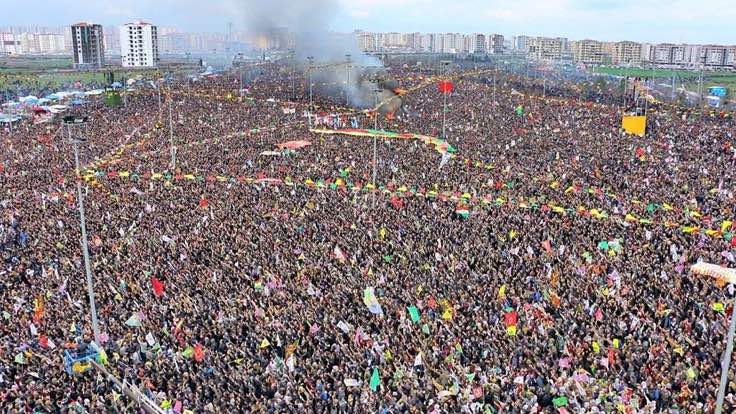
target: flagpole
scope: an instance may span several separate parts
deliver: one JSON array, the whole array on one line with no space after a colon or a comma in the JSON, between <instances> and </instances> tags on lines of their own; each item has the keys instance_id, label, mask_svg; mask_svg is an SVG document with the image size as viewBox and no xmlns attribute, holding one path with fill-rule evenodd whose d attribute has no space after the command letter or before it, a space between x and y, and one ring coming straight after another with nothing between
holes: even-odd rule
<instances>
[{"instance_id":1,"label":"flagpole","mask_svg":"<svg viewBox=\"0 0 736 414\"><path fill-rule=\"evenodd\" d=\"M376 178L377 174L377 138L375 134L373 136L373 173L372 177L373 191L373 207L375 207ZM378 102L378 96L379 90L374 88L374 102L375 106L374 121L374 130L377 131L378 129L378 111L379 107Z\"/></svg>"}]
</instances>

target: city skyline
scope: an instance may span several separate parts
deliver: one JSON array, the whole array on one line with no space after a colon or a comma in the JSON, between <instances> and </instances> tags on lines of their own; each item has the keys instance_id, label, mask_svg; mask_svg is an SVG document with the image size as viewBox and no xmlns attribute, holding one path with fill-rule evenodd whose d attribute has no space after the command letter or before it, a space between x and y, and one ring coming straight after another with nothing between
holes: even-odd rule
<instances>
[{"instance_id":1,"label":"city skyline","mask_svg":"<svg viewBox=\"0 0 736 414\"><path fill-rule=\"evenodd\" d=\"M736 16L736 8L730 7L727 0L710 0L699 3L694 9L691 2L655 0L636 2L632 0L551 0L545 1L521 0L513 3L490 0L458 0L451 2L435 0L325 0L319 4L331 6L314 12L333 14L329 29L340 32L351 32L356 29L379 32L500 33L505 35L558 36L573 39L594 39L602 41L630 40L640 42L655 42L715 44L736 44L733 32L727 29ZM240 0L213 0L207 3L207 13L202 13L201 2L192 0L163 0L153 3L142 0L102 0L92 3L82 0L66 0L44 3L44 15L39 15L38 8L28 9L21 0L6 0L6 11L0 21L0 26L66 26L82 21L119 26L138 19L154 21L160 26L174 27L183 32L227 32L227 22L233 22L233 30L244 30L246 11Z\"/></svg>"}]
</instances>

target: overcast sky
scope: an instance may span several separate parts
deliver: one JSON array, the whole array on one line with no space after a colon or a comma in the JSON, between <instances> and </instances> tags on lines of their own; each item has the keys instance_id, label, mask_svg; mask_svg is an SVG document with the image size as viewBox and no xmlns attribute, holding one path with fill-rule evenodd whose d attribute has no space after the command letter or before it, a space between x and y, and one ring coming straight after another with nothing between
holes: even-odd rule
<instances>
[{"instance_id":1,"label":"overcast sky","mask_svg":"<svg viewBox=\"0 0 736 414\"><path fill-rule=\"evenodd\" d=\"M330 30L351 31L357 28L372 31L422 32L499 33L509 36L519 34L557 36L564 36L574 39L620 40L736 44L736 0L493 0L333 0L335 5L329 13L334 15ZM228 21L232 21L236 30L243 28L247 11L239 0L1 0L0 26L29 25L60 26L83 20L89 20L108 25L117 25L139 18L148 20L160 26L172 26L184 31L226 31ZM311 0L294 0L307 3ZM313 10L320 14L324 10Z\"/></svg>"}]
</instances>

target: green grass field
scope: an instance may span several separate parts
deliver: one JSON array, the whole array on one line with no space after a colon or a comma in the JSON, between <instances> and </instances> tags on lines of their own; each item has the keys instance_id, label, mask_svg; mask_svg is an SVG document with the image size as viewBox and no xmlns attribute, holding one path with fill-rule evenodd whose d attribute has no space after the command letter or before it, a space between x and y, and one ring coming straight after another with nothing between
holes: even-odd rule
<instances>
[{"instance_id":1,"label":"green grass field","mask_svg":"<svg viewBox=\"0 0 736 414\"><path fill-rule=\"evenodd\" d=\"M673 71L669 70L655 69L626 68L612 67L595 67L590 70L595 73L619 76L630 76L656 78L671 79ZM704 89L713 86L726 86L731 94L736 93L736 73L722 72L703 72L703 85ZM696 71L687 71L679 70L675 72L678 78L678 83L683 82L688 90L696 91L700 73Z\"/></svg>"}]
</instances>

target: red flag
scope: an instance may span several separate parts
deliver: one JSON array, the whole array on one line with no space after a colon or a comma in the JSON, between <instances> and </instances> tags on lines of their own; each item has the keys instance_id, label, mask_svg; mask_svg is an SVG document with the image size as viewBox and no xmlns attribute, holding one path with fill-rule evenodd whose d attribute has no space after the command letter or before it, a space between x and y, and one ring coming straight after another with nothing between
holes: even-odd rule
<instances>
[{"instance_id":1,"label":"red flag","mask_svg":"<svg viewBox=\"0 0 736 414\"><path fill-rule=\"evenodd\" d=\"M608 358L609 366L611 366L615 365L615 353L613 348L609 346L608 351Z\"/></svg>"},{"instance_id":2,"label":"red flag","mask_svg":"<svg viewBox=\"0 0 736 414\"><path fill-rule=\"evenodd\" d=\"M395 208L398 210L402 208L403 208L404 204L403 200L402 200L398 197L394 195L390 198L390 202L394 208Z\"/></svg>"},{"instance_id":3,"label":"red flag","mask_svg":"<svg viewBox=\"0 0 736 414\"><path fill-rule=\"evenodd\" d=\"M205 209L208 207L209 203L208 199L204 198L202 198L199 203L200 208Z\"/></svg>"},{"instance_id":4,"label":"red flag","mask_svg":"<svg viewBox=\"0 0 736 414\"><path fill-rule=\"evenodd\" d=\"M162 296L164 287L163 283L158 279L156 277L152 277L151 280L152 285L154 292L154 294L158 297Z\"/></svg>"},{"instance_id":5,"label":"red flag","mask_svg":"<svg viewBox=\"0 0 736 414\"><path fill-rule=\"evenodd\" d=\"M553 253L551 246L551 241L549 240L547 240L541 243L542 246L545 250L550 256L554 254Z\"/></svg>"},{"instance_id":6,"label":"red flag","mask_svg":"<svg viewBox=\"0 0 736 414\"><path fill-rule=\"evenodd\" d=\"M516 311L512 311L504 314L504 323L506 327L518 325L518 314Z\"/></svg>"},{"instance_id":7,"label":"red flag","mask_svg":"<svg viewBox=\"0 0 736 414\"><path fill-rule=\"evenodd\" d=\"M40 335L39 340L40 345L45 348L48 348L48 338L44 335Z\"/></svg>"},{"instance_id":8,"label":"red flag","mask_svg":"<svg viewBox=\"0 0 736 414\"><path fill-rule=\"evenodd\" d=\"M439 91L444 94L448 94L452 93L454 86L451 80L442 80L438 82Z\"/></svg>"},{"instance_id":9,"label":"red flag","mask_svg":"<svg viewBox=\"0 0 736 414\"><path fill-rule=\"evenodd\" d=\"M201 362L204 358L204 353L205 353L203 348L199 343L194 346L194 358L196 362Z\"/></svg>"},{"instance_id":10,"label":"red flag","mask_svg":"<svg viewBox=\"0 0 736 414\"><path fill-rule=\"evenodd\" d=\"M428 305L432 310L436 309L437 305L435 298L432 296L431 295L428 301Z\"/></svg>"}]
</instances>

